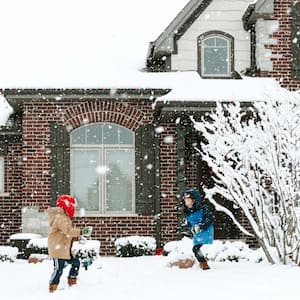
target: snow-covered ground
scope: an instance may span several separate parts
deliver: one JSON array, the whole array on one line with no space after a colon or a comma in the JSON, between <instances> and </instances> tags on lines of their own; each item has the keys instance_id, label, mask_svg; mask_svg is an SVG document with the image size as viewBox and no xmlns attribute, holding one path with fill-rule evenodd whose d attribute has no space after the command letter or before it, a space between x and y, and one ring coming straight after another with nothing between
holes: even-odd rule
<instances>
[{"instance_id":1,"label":"snow-covered ground","mask_svg":"<svg viewBox=\"0 0 300 300\"><path fill-rule=\"evenodd\" d=\"M29 264L25 261L18 260L14 263L0 263L1 299L10 300L20 299L25 300L55 299L66 300L88 299L131 300L169 299L173 300L192 299L214 299L231 300L264 299L268 300L299 299L300 295L299 283L300 273L300 268L295 266L269 265L265 263L250 263L210 262L211 270L202 272L196 265L191 269L184 269L170 268L166 266L167 257L159 256L128 258L105 257L99 259L86 271L81 268L78 285L71 288L67 286L66 278L68 270L64 271L59 290L52 294L48 294L48 280L52 271L52 262L48 260L38 264Z\"/></svg>"}]
</instances>

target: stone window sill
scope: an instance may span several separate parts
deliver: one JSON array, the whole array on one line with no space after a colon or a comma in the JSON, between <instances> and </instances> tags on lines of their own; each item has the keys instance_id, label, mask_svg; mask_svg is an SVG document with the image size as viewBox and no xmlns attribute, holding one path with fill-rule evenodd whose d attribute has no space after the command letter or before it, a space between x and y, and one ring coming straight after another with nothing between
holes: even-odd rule
<instances>
[{"instance_id":1,"label":"stone window sill","mask_svg":"<svg viewBox=\"0 0 300 300\"><path fill-rule=\"evenodd\" d=\"M134 213L128 214L123 214L119 213L118 215L118 213L114 214L103 214L91 213L87 213L83 216L77 213L76 215L75 213L75 217L81 218L82 217L88 217L86 218L93 217L104 217L102 218L109 217L138 217L139 215Z\"/></svg>"},{"instance_id":2,"label":"stone window sill","mask_svg":"<svg viewBox=\"0 0 300 300\"><path fill-rule=\"evenodd\" d=\"M0 193L0 197L8 197L11 195L9 193L1 192Z\"/></svg>"}]
</instances>

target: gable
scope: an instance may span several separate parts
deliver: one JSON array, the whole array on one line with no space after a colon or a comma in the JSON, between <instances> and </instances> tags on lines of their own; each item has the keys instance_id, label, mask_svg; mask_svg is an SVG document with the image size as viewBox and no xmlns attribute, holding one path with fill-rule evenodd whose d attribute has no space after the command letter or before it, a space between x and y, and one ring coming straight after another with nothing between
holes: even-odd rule
<instances>
[{"instance_id":1,"label":"gable","mask_svg":"<svg viewBox=\"0 0 300 300\"><path fill-rule=\"evenodd\" d=\"M198 38L202 35L211 32L221 31L228 35L232 36L234 41L234 51L233 49L234 64L233 69L240 72L250 67L251 50L250 43L250 33L244 29L242 19L243 15L249 4L253 2L252 0L238 0L234 1L228 0L214 0L191 25L177 42L177 53L171 53L171 71L187 71L198 70L199 57Z\"/></svg>"},{"instance_id":2,"label":"gable","mask_svg":"<svg viewBox=\"0 0 300 300\"><path fill-rule=\"evenodd\" d=\"M159 37L155 41L150 43L147 60L148 69L154 71L192 71L199 70L199 55L196 44L199 36L208 32L223 32L233 37L235 49L232 54L234 62L234 71L242 72L252 67L251 54L251 35L248 24L254 23L258 19L263 19L269 16L274 10L274 0L235 0L237 1L227 0L197 1L191 0L176 17Z\"/></svg>"},{"instance_id":3,"label":"gable","mask_svg":"<svg viewBox=\"0 0 300 300\"><path fill-rule=\"evenodd\" d=\"M176 43L180 38L188 29L199 16L208 6L213 0L191 0L180 12L175 18L157 39L150 45L154 48L152 50L156 55L161 54L176 53L176 48L177 50Z\"/></svg>"}]
</instances>

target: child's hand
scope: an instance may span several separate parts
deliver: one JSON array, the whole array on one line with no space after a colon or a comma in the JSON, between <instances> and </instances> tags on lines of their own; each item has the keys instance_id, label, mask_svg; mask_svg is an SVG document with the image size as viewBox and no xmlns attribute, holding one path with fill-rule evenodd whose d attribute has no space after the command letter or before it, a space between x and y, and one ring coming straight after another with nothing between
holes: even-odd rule
<instances>
[{"instance_id":1,"label":"child's hand","mask_svg":"<svg viewBox=\"0 0 300 300\"><path fill-rule=\"evenodd\" d=\"M200 225L197 224L193 226L191 230L193 234L196 234L201 232L202 230Z\"/></svg>"},{"instance_id":2,"label":"child's hand","mask_svg":"<svg viewBox=\"0 0 300 300\"><path fill-rule=\"evenodd\" d=\"M79 244L86 244L87 240L84 236L80 236L79 239Z\"/></svg>"}]
</instances>

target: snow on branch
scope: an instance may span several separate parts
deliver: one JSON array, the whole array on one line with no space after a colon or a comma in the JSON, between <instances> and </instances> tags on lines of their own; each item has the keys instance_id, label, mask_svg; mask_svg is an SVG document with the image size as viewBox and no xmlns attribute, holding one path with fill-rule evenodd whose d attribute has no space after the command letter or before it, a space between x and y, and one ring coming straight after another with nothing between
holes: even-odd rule
<instances>
[{"instance_id":1,"label":"snow on branch","mask_svg":"<svg viewBox=\"0 0 300 300\"><path fill-rule=\"evenodd\" d=\"M231 212L218 201L220 197L229 201L241 209L259 243L264 250L269 261L273 263L278 260L285 264L291 254L298 263L300 259L299 211L300 201L300 105L299 94L281 91L280 96L272 98L268 97L263 101L255 102L248 109L242 108L239 102L225 104L218 101L214 111L197 121L192 118L195 128L201 133L202 141L200 151L202 159L212 168L215 183L214 187L205 189L207 197L217 209L226 213L245 235L250 233L238 221ZM274 257L274 249L276 253Z\"/></svg>"}]
</instances>

